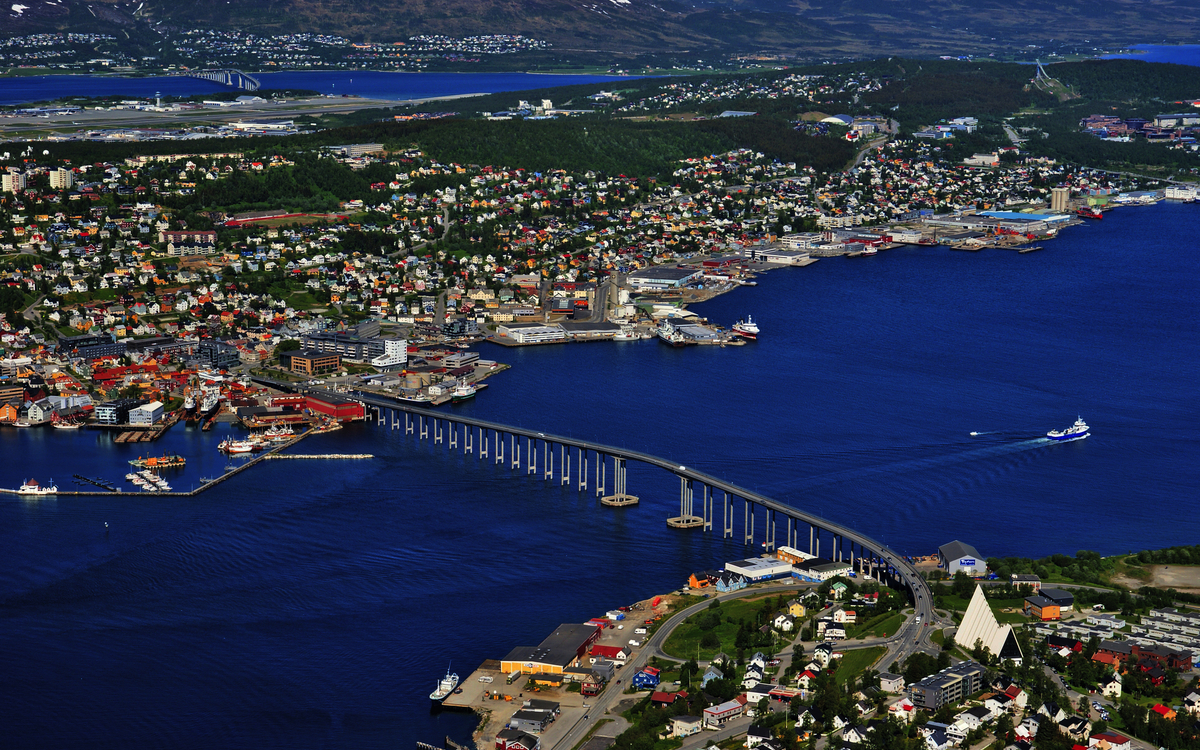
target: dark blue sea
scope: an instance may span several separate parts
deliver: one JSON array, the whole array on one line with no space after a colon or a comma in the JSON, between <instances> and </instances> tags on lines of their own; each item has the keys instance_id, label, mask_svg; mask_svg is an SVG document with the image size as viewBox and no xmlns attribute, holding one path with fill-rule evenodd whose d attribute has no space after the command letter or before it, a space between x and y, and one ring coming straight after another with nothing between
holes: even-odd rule
<instances>
[{"instance_id":1,"label":"dark blue sea","mask_svg":"<svg viewBox=\"0 0 1200 750\"><path fill-rule=\"evenodd\" d=\"M1200 66L1200 45L1194 44L1185 44L1181 45L1133 45L1132 49L1141 51L1136 53L1103 55L1101 59L1134 59L1158 63L1172 63L1185 65Z\"/></svg>"},{"instance_id":2,"label":"dark blue sea","mask_svg":"<svg viewBox=\"0 0 1200 750\"><path fill-rule=\"evenodd\" d=\"M1040 555L1089 549L1109 554L1200 539L1200 433L1196 373L1200 364L1200 257L1194 251L1200 205L1116 209L1102 221L1068 229L1038 253L907 248L766 273L757 288L743 288L702 305L697 311L725 325L751 313L764 329L759 342L738 348L668 348L654 341L511 349L487 346L483 355L513 364L461 412L662 454L858 528L906 553L928 553L953 538L968 541L986 555ZM464 676L482 661L540 641L559 622L578 622L635 599L677 588L691 571L746 555L745 547L713 535L668 530L663 520L677 508L678 484L667 475L633 467L629 486L644 502L621 511L600 507L593 497L362 423L303 443L300 452L371 452L373 461L267 462L194 499L75 497L33 500L0 495L0 690L5 748L411 748L413 740L468 739L475 721L468 714L431 712L427 696L448 663ZM0 486L16 487L28 475L73 489L71 474L121 479L139 448L115 445L100 432L0 429ZM222 436L176 426L154 448L187 454L189 465L170 479L180 489L224 468L215 446ZM1038 437L1082 415L1093 427L1092 438L1050 445Z\"/></svg>"},{"instance_id":3,"label":"dark blue sea","mask_svg":"<svg viewBox=\"0 0 1200 750\"><path fill-rule=\"evenodd\" d=\"M367 71L333 72L308 71L288 71L284 72L256 74L264 89L303 89L338 95L344 94L384 100L408 100L481 93L493 93L612 81L627 80L634 77L565 74L495 73L410 73ZM91 75L49 75L25 77L0 78L0 106L50 100L72 96L121 96L147 98L159 93L168 96L190 96L231 90L226 87L203 80L173 76L161 76L140 78Z\"/></svg>"}]
</instances>

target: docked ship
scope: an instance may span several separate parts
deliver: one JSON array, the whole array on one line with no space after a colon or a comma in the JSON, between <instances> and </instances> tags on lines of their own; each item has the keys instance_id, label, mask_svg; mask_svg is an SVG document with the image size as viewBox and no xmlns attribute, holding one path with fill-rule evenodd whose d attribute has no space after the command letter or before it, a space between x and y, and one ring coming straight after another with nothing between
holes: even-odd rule
<instances>
[{"instance_id":1,"label":"docked ship","mask_svg":"<svg viewBox=\"0 0 1200 750\"><path fill-rule=\"evenodd\" d=\"M682 333L674 326L670 323L664 320L656 330L656 334L661 341L675 347L683 347L686 343L686 339Z\"/></svg>"},{"instance_id":2,"label":"docked ship","mask_svg":"<svg viewBox=\"0 0 1200 750\"><path fill-rule=\"evenodd\" d=\"M439 702L443 700L451 694L457 686L459 682L458 674L450 672L448 667L447 675L439 681L437 688L430 694L431 700Z\"/></svg>"},{"instance_id":3,"label":"docked ship","mask_svg":"<svg viewBox=\"0 0 1200 750\"><path fill-rule=\"evenodd\" d=\"M1083 218L1094 219L1103 219L1103 213L1098 209L1090 207L1078 208L1077 215Z\"/></svg>"},{"instance_id":4,"label":"docked ship","mask_svg":"<svg viewBox=\"0 0 1200 750\"><path fill-rule=\"evenodd\" d=\"M614 336L614 340L621 341L641 340L641 336L633 326L623 326Z\"/></svg>"},{"instance_id":5,"label":"docked ship","mask_svg":"<svg viewBox=\"0 0 1200 750\"><path fill-rule=\"evenodd\" d=\"M40 486L37 481L33 479L29 479L21 485L16 494L41 496L57 494L57 486L52 484L45 487Z\"/></svg>"},{"instance_id":6,"label":"docked ship","mask_svg":"<svg viewBox=\"0 0 1200 750\"><path fill-rule=\"evenodd\" d=\"M186 465L186 458L173 454L156 457L141 457L129 461L129 464L139 468L148 469L171 468L180 468Z\"/></svg>"},{"instance_id":7,"label":"docked ship","mask_svg":"<svg viewBox=\"0 0 1200 750\"><path fill-rule=\"evenodd\" d=\"M248 440L237 440L225 439L218 445L218 449L222 452L229 454L241 454L255 452L262 450L262 445L256 441Z\"/></svg>"},{"instance_id":8,"label":"docked ship","mask_svg":"<svg viewBox=\"0 0 1200 750\"><path fill-rule=\"evenodd\" d=\"M190 388L185 395L183 406L185 420L190 422L195 420L197 406L195 398Z\"/></svg>"},{"instance_id":9,"label":"docked ship","mask_svg":"<svg viewBox=\"0 0 1200 750\"><path fill-rule=\"evenodd\" d=\"M1064 441L1075 440L1085 438L1090 435L1089 427L1080 416L1071 427L1063 430L1052 430L1047 433L1047 438L1057 441Z\"/></svg>"},{"instance_id":10,"label":"docked ship","mask_svg":"<svg viewBox=\"0 0 1200 750\"><path fill-rule=\"evenodd\" d=\"M56 429L61 429L72 430L79 429L83 426L82 422L63 419L52 421L52 427Z\"/></svg>"},{"instance_id":11,"label":"docked ship","mask_svg":"<svg viewBox=\"0 0 1200 750\"><path fill-rule=\"evenodd\" d=\"M206 419L216 412L220 402L220 393L219 389L205 389L203 392L203 398L199 407L198 415L202 419Z\"/></svg>"},{"instance_id":12,"label":"docked ship","mask_svg":"<svg viewBox=\"0 0 1200 750\"><path fill-rule=\"evenodd\" d=\"M459 403L463 401L469 400L474 398L479 389L473 384L465 382L459 384L453 392L451 397L453 403Z\"/></svg>"},{"instance_id":13,"label":"docked ship","mask_svg":"<svg viewBox=\"0 0 1200 750\"><path fill-rule=\"evenodd\" d=\"M750 315L743 321L739 321L732 326L732 332L737 335L750 340L756 340L759 332L759 328Z\"/></svg>"}]
</instances>

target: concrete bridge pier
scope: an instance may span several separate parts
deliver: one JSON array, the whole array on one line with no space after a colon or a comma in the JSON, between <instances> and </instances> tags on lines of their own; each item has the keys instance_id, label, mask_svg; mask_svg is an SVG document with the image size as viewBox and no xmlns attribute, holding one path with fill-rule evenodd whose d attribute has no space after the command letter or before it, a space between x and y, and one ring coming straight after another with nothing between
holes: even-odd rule
<instances>
[{"instance_id":1,"label":"concrete bridge pier","mask_svg":"<svg viewBox=\"0 0 1200 750\"><path fill-rule=\"evenodd\" d=\"M480 460L488 458L489 454L488 434L486 428L479 427L479 451L478 456Z\"/></svg>"},{"instance_id":2,"label":"concrete bridge pier","mask_svg":"<svg viewBox=\"0 0 1200 750\"><path fill-rule=\"evenodd\" d=\"M713 529L713 502L714 500L712 488L705 484L702 487L702 501L703 505L704 531L710 531Z\"/></svg>"},{"instance_id":3,"label":"concrete bridge pier","mask_svg":"<svg viewBox=\"0 0 1200 750\"><path fill-rule=\"evenodd\" d=\"M747 499L744 502L744 538L743 540L745 545L752 545L754 541L754 516L753 503Z\"/></svg>"},{"instance_id":4,"label":"concrete bridge pier","mask_svg":"<svg viewBox=\"0 0 1200 750\"><path fill-rule=\"evenodd\" d=\"M626 467L624 458L614 457L614 494L601 496L601 503L606 506L619 507L637 504L640 499L636 496L629 495L626 490Z\"/></svg>"},{"instance_id":5,"label":"concrete bridge pier","mask_svg":"<svg viewBox=\"0 0 1200 750\"><path fill-rule=\"evenodd\" d=\"M419 434L421 439L424 440L428 438L428 426L425 418L422 414L419 418L420 422L420 430Z\"/></svg>"},{"instance_id":6,"label":"concrete bridge pier","mask_svg":"<svg viewBox=\"0 0 1200 750\"><path fill-rule=\"evenodd\" d=\"M449 423L447 427L449 435L448 448L453 449L457 448L457 439L458 425L454 423Z\"/></svg>"},{"instance_id":7,"label":"concrete bridge pier","mask_svg":"<svg viewBox=\"0 0 1200 750\"><path fill-rule=\"evenodd\" d=\"M470 425L464 423L463 448L464 456L468 453L474 453L474 447L473 438L474 434Z\"/></svg>"},{"instance_id":8,"label":"concrete bridge pier","mask_svg":"<svg viewBox=\"0 0 1200 750\"><path fill-rule=\"evenodd\" d=\"M517 436L514 434L510 436L510 469L518 469L521 465L520 448L520 444Z\"/></svg>"},{"instance_id":9,"label":"concrete bridge pier","mask_svg":"<svg viewBox=\"0 0 1200 750\"><path fill-rule=\"evenodd\" d=\"M434 444L439 444L443 442L443 433L442 435L443 427L441 421L434 417L433 423Z\"/></svg>"},{"instance_id":10,"label":"concrete bridge pier","mask_svg":"<svg viewBox=\"0 0 1200 750\"><path fill-rule=\"evenodd\" d=\"M502 465L504 462L504 449L503 434L498 431L494 431L495 464Z\"/></svg>"},{"instance_id":11,"label":"concrete bridge pier","mask_svg":"<svg viewBox=\"0 0 1200 750\"><path fill-rule=\"evenodd\" d=\"M527 453L529 457L529 463L527 469L527 474L533 474L537 472L536 461L536 447L532 438L527 438Z\"/></svg>"},{"instance_id":12,"label":"concrete bridge pier","mask_svg":"<svg viewBox=\"0 0 1200 750\"><path fill-rule=\"evenodd\" d=\"M603 497L606 486L606 457L604 454L597 452L596 457L596 464L595 471L596 475L595 484L595 493L597 497Z\"/></svg>"},{"instance_id":13,"label":"concrete bridge pier","mask_svg":"<svg viewBox=\"0 0 1200 750\"><path fill-rule=\"evenodd\" d=\"M734 508L730 501L729 492L723 491L723 538L732 538L734 531Z\"/></svg>"},{"instance_id":14,"label":"concrete bridge pier","mask_svg":"<svg viewBox=\"0 0 1200 750\"><path fill-rule=\"evenodd\" d=\"M414 433L414 427L413 425L412 414L408 412L405 412L405 433L406 435Z\"/></svg>"},{"instance_id":15,"label":"concrete bridge pier","mask_svg":"<svg viewBox=\"0 0 1200 750\"><path fill-rule=\"evenodd\" d=\"M569 484L571 475L570 454L569 449L564 445L560 445L560 485L565 485Z\"/></svg>"},{"instance_id":16,"label":"concrete bridge pier","mask_svg":"<svg viewBox=\"0 0 1200 750\"><path fill-rule=\"evenodd\" d=\"M390 427L392 431L397 431L400 427L399 416L399 412L395 411L391 411L389 415Z\"/></svg>"},{"instance_id":17,"label":"concrete bridge pier","mask_svg":"<svg viewBox=\"0 0 1200 750\"><path fill-rule=\"evenodd\" d=\"M548 442L543 442L543 479L547 480L553 477L553 460L552 445Z\"/></svg>"},{"instance_id":18,"label":"concrete bridge pier","mask_svg":"<svg viewBox=\"0 0 1200 750\"><path fill-rule=\"evenodd\" d=\"M587 450L583 448L579 448L577 457L579 466L578 475L577 491L582 492L587 489L588 465Z\"/></svg>"},{"instance_id":19,"label":"concrete bridge pier","mask_svg":"<svg viewBox=\"0 0 1200 750\"><path fill-rule=\"evenodd\" d=\"M667 525L673 528L685 529L703 527L705 523L705 519L694 514L694 499L693 480L689 478L680 476L680 516L667 519Z\"/></svg>"}]
</instances>

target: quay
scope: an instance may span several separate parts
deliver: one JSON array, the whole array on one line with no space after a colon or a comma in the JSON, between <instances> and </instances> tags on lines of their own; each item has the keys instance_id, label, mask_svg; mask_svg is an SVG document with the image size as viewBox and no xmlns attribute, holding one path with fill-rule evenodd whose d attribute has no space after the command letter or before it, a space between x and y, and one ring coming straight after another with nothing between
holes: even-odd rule
<instances>
[{"instance_id":1,"label":"quay","mask_svg":"<svg viewBox=\"0 0 1200 750\"><path fill-rule=\"evenodd\" d=\"M280 460L285 459L311 460L334 459L369 459L374 458L374 454L282 454L277 453L263 456L263 458Z\"/></svg>"}]
</instances>

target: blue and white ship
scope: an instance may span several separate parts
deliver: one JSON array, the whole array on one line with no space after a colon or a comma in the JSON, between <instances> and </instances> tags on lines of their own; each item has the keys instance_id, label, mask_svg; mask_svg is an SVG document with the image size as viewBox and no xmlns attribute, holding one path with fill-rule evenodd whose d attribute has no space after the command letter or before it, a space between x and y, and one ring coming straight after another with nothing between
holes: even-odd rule
<instances>
[{"instance_id":1,"label":"blue and white ship","mask_svg":"<svg viewBox=\"0 0 1200 750\"><path fill-rule=\"evenodd\" d=\"M1089 427L1080 416L1071 427L1064 430L1052 430L1047 433L1047 438L1057 441L1065 441L1081 439L1085 438L1089 436Z\"/></svg>"}]
</instances>

